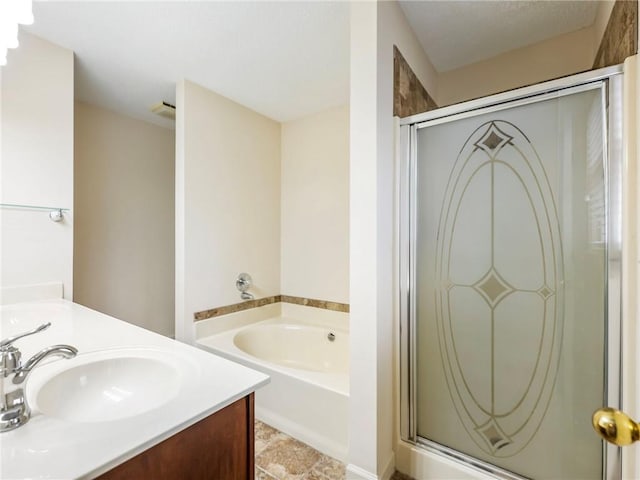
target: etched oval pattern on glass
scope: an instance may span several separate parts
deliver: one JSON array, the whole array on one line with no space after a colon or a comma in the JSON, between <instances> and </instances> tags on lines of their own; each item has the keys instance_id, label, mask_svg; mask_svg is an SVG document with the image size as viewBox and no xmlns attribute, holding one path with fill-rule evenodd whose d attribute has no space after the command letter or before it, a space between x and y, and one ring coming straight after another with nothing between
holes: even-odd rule
<instances>
[{"instance_id":1,"label":"etched oval pattern on glass","mask_svg":"<svg viewBox=\"0 0 640 480\"><path fill-rule=\"evenodd\" d=\"M535 435L544 417L555 384L562 338L562 250L559 224L553 195L542 163L529 139L514 125L506 121L494 120L479 126L466 141L453 167L446 189L438 228L436 310L440 345L448 387L458 415L472 439L483 451L496 457L508 457L521 451Z\"/></svg>"}]
</instances>

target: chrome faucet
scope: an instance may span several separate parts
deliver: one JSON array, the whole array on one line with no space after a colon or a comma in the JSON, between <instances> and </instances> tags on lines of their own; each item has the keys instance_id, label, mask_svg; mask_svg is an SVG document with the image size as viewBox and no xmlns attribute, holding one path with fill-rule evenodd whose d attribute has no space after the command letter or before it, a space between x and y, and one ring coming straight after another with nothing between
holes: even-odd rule
<instances>
[{"instance_id":1,"label":"chrome faucet","mask_svg":"<svg viewBox=\"0 0 640 480\"><path fill-rule=\"evenodd\" d=\"M43 331L51 326L50 322L39 326L34 330L0 341L0 432L12 430L24 424L29 420L31 413L25 393L25 383L33 369L44 359L53 356L60 356L64 358L73 358L77 353L77 349L68 345L55 345L46 348L37 353L23 364L21 360L21 353L12 343L19 339Z\"/></svg>"},{"instance_id":2,"label":"chrome faucet","mask_svg":"<svg viewBox=\"0 0 640 480\"><path fill-rule=\"evenodd\" d=\"M252 285L253 281L251 276L247 273L240 273L236 281L236 287L241 293L241 299L246 300L250 300L254 299L254 295L247 291Z\"/></svg>"}]
</instances>

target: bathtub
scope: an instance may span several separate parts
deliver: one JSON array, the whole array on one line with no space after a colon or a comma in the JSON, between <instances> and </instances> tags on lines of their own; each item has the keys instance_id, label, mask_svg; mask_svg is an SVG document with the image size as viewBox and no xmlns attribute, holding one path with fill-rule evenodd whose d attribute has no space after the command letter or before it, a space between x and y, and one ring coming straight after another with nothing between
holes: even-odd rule
<instances>
[{"instance_id":1,"label":"bathtub","mask_svg":"<svg viewBox=\"0 0 640 480\"><path fill-rule=\"evenodd\" d=\"M271 379L270 384L256 391L255 413L258 419L310 445L321 452L343 461L347 455L349 383L348 347L349 343L348 314L289 304L276 304L196 322L196 345L201 348L268 374Z\"/></svg>"}]
</instances>

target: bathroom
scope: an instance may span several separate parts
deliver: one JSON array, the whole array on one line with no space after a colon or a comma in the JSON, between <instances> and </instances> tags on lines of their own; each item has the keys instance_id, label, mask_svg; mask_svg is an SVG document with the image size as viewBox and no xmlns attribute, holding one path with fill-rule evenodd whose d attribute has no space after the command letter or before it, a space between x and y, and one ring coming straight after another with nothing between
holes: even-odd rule
<instances>
[{"instance_id":1,"label":"bathroom","mask_svg":"<svg viewBox=\"0 0 640 480\"><path fill-rule=\"evenodd\" d=\"M342 19L334 26L338 68L329 59L324 64L348 71L340 102L308 109L312 114L276 121L225 100L220 89L210 92L189 81L178 82L176 133L165 127L154 143L156 149L139 171L125 161L117 167L127 173L108 178L102 169L113 157L98 158L98 150L73 141L73 130L89 125L91 105L76 105L76 122L62 122L64 112L73 119L73 68L67 68L47 119L43 98L34 106L41 122L55 123L59 138L66 137L61 163L50 170L40 168L39 160L48 149L44 140L37 145L22 146L25 177L3 186L3 202L66 207L65 222L41 244L32 245L27 228L38 229L37 224L22 227L28 238L4 238L12 221L38 221L3 209L3 287L61 280L78 302L183 341L194 342L197 329L217 316L193 322L195 312L208 312L242 302L235 284L239 273L250 273L254 285L248 291L258 299L281 296L349 305L350 359L349 411L346 429L352 433L344 461L352 478L389 478L394 468L415 478L436 478L448 474L435 472L417 449L399 439L397 390L397 327L394 255L394 165L390 160L395 150L393 113L402 117L431 108L428 99L411 111L420 82L441 106L590 69L598 48L591 36L603 35L611 8L589 27L472 65L440 73L432 66L407 19L409 6L383 2L336 6L332 14ZM229 125L200 132L197 145L187 126L191 118L181 118L180 105L212 107L188 111L209 126L221 121L215 112L225 111ZM233 151L240 125L250 125L262 133L263 144L245 145ZM99 169L79 172L69 161L74 151L88 161L103 162ZM173 212L171 158L161 154L171 149L172 141L185 156L175 155L175 218ZM195 158L217 157L214 152L235 156L231 163L191 162ZM36 189L27 199L10 189L28 180ZM149 170L156 172L154 197L139 191L140 186L148 184ZM109 220L129 215L123 230L104 229ZM101 178L112 188L91 198ZM530 59L549 56L551 50L559 61L541 64ZM132 123L102 141L142 127ZM49 194L46 186L58 176L63 185ZM393 45L411 67L407 70L398 55L394 74ZM492 74L508 62L512 76ZM234 238L219 239L216 231L236 231ZM79 51L75 69L89 69ZM69 63L69 48L55 51ZM35 36L39 7L45 16L44 6L35 4ZM148 276L136 279L132 272L149 271ZM28 260L18 254L31 245ZM162 158L163 170L151 163ZM401 90L407 83L414 88L408 93ZM172 239L173 221L179 234ZM404 98L410 110L400 110ZM222 197L223 208L214 207ZM280 307L296 306L280 301ZM261 107L243 103L260 112ZM334 74L344 80L344 71ZM314 307L299 307L341 313Z\"/></svg>"}]
</instances>

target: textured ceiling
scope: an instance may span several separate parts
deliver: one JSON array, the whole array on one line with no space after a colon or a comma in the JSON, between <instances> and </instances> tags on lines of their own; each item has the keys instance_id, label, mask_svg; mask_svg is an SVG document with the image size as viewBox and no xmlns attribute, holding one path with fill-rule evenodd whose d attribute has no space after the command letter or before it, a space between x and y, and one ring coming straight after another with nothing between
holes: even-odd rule
<instances>
[{"instance_id":1,"label":"textured ceiling","mask_svg":"<svg viewBox=\"0 0 640 480\"><path fill-rule=\"evenodd\" d=\"M27 31L74 51L76 55L76 98L158 124L172 128L173 122L148 112L149 106L159 101L175 102L175 83L182 78L186 78L278 121L286 121L349 102L349 4L345 1L240 2L194 1L76 1L38 1L34 3L35 22ZM461 1L402 1L401 5L437 71L445 71L590 25L595 17L597 1Z\"/></svg>"},{"instance_id":2,"label":"textured ceiling","mask_svg":"<svg viewBox=\"0 0 640 480\"><path fill-rule=\"evenodd\" d=\"M567 0L556 1L550 0L508 0L498 1L477 0L473 1L400 1L402 9L436 70L443 72L489 58L504 52L525 46L562 34L577 30L591 25L595 19L598 2L586 0L573 1Z\"/></svg>"},{"instance_id":3,"label":"textured ceiling","mask_svg":"<svg viewBox=\"0 0 640 480\"><path fill-rule=\"evenodd\" d=\"M34 3L35 22L25 30L74 51L76 55L76 98L165 126L172 126L172 122L147 112L149 105L162 100L175 104L175 83L182 78L186 78L278 121L285 121L349 102L349 4L341 2L142 2L44 1Z\"/></svg>"}]
</instances>

